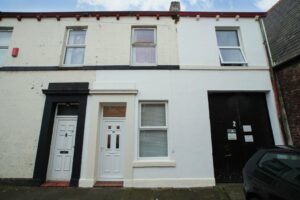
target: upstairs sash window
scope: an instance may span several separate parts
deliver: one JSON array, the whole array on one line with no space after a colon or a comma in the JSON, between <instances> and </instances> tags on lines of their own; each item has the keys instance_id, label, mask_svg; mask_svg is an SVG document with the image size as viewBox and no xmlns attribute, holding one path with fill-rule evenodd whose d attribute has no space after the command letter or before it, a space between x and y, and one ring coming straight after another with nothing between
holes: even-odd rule
<instances>
[{"instance_id":1,"label":"upstairs sash window","mask_svg":"<svg viewBox=\"0 0 300 200\"><path fill-rule=\"evenodd\" d=\"M156 63L156 29L154 28L133 28L132 37L132 64L135 65L155 65Z\"/></svg>"},{"instance_id":2,"label":"upstairs sash window","mask_svg":"<svg viewBox=\"0 0 300 200\"><path fill-rule=\"evenodd\" d=\"M65 65L82 65L84 62L85 47L86 29L69 29L66 43L65 57L64 62Z\"/></svg>"},{"instance_id":3,"label":"upstairs sash window","mask_svg":"<svg viewBox=\"0 0 300 200\"><path fill-rule=\"evenodd\" d=\"M217 30L216 33L217 37L217 41L219 49L219 53L221 62L221 64L233 64L231 65L238 64L236 65L246 64L246 62L244 54L241 48L240 41L239 39L237 30Z\"/></svg>"},{"instance_id":4,"label":"upstairs sash window","mask_svg":"<svg viewBox=\"0 0 300 200\"><path fill-rule=\"evenodd\" d=\"M4 64L6 57L8 53L9 44L12 33L12 30L1 30L0 28L0 66Z\"/></svg>"}]
</instances>

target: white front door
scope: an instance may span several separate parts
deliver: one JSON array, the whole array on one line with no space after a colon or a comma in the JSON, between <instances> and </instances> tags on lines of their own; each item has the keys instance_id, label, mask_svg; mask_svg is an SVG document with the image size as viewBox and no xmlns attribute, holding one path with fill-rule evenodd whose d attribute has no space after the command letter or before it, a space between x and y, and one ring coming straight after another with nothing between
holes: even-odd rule
<instances>
[{"instance_id":1,"label":"white front door","mask_svg":"<svg viewBox=\"0 0 300 200\"><path fill-rule=\"evenodd\" d=\"M53 132L52 137L50 154L47 175L47 180L70 181L71 176L73 159L75 139L76 133L77 120L77 116L56 116L54 124Z\"/></svg>"},{"instance_id":2,"label":"white front door","mask_svg":"<svg viewBox=\"0 0 300 200\"><path fill-rule=\"evenodd\" d=\"M103 119L101 131L100 136L100 151L99 178L101 181L106 179L110 180L117 179L121 179L123 175L122 174L122 155L121 157L122 151L122 139L124 135L123 131L124 129L124 120L107 120Z\"/></svg>"}]
</instances>

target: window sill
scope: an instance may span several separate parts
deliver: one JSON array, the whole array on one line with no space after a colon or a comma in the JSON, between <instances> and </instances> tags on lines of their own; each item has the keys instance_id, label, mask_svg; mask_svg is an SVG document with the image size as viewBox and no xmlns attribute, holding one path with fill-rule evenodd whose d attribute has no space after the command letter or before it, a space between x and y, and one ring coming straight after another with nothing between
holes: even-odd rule
<instances>
[{"instance_id":1,"label":"window sill","mask_svg":"<svg viewBox=\"0 0 300 200\"><path fill-rule=\"evenodd\" d=\"M152 64L148 63L150 64L141 63L137 63L133 64L133 63L129 66L134 67L155 67L159 66L155 63L150 63Z\"/></svg>"},{"instance_id":2,"label":"window sill","mask_svg":"<svg viewBox=\"0 0 300 200\"><path fill-rule=\"evenodd\" d=\"M221 63L221 66L224 67L248 67L248 63Z\"/></svg>"},{"instance_id":3,"label":"window sill","mask_svg":"<svg viewBox=\"0 0 300 200\"><path fill-rule=\"evenodd\" d=\"M137 162L137 160L133 162L133 166L134 168L138 168L155 167L176 167L176 162L172 160L164 160L166 161L160 160L141 160L143 161L138 160Z\"/></svg>"}]
</instances>

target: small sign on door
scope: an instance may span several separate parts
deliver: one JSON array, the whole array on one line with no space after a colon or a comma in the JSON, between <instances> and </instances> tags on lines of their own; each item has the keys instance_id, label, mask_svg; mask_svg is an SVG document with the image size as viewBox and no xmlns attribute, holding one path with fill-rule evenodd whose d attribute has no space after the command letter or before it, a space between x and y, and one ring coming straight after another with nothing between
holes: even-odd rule
<instances>
[{"instance_id":1,"label":"small sign on door","mask_svg":"<svg viewBox=\"0 0 300 200\"><path fill-rule=\"evenodd\" d=\"M254 142L254 140L253 135L244 135L245 142L249 143L252 142L250 143Z\"/></svg>"},{"instance_id":2,"label":"small sign on door","mask_svg":"<svg viewBox=\"0 0 300 200\"><path fill-rule=\"evenodd\" d=\"M228 140L237 140L237 137L236 133L228 133L227 136Z\"/></svg>"},{"instance_id":3,"label":"small sign on door","mask_svg":"<svg viewBox=\"0 0 300 200\"><path fill-rule=\"evenodd\" d=\"M243 125L243 132L252 132L252 128L251 125Z\"/></svg>"},{"instance_id":4,"label":"small sign on door","mask_svg":"<svg viewBox=\"0 0 300 200\"><path fill-rule=\"evenodd\" d=\"M227 129L227 139L230 140L237 140L236 129Z\"/></svg>"}]
</instances>

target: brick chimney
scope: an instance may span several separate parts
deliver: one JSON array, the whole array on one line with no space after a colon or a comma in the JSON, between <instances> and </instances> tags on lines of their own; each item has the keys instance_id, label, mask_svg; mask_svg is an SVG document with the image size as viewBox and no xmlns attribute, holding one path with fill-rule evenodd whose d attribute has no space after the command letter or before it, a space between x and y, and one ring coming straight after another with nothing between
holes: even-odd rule
<instances>
[{"instance_id":1,"label":"brick chimney","mask_svg":"<svg viewBox=\"0 0 300 200\"><path fill-rule=\"evenodd\" d=\"M180 2L178 1L172 1L170 7L169 11L172 12L179 12L180 10Z\"/></svg>"}]
</instances>

